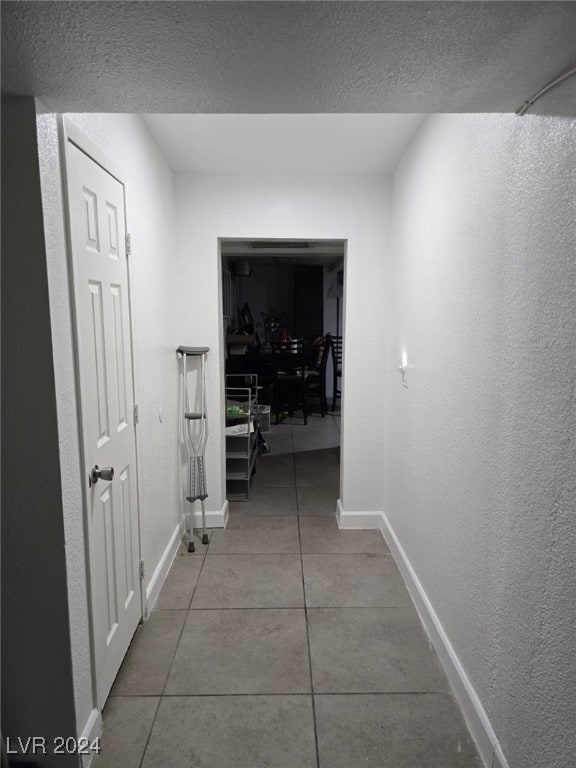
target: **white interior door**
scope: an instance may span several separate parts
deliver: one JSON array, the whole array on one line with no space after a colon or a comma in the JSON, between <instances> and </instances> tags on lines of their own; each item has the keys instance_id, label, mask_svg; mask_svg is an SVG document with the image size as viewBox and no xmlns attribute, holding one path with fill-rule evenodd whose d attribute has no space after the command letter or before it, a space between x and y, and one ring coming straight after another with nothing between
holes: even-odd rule
<instances>
[{"instance_id":1,"label":"white interior door","mask_svg":"<svg viewBox=\"0 0 576 768\"><path fill-rule=\"evenodd\" d=\"M88 503L88 536L93 641L98 703L103 706L141 616L135 432L133 413L134 401L133 390L124 194L123 185L69 140L67 146L68 191L74 283L86 488ZM113 480L101 477L90 484L89 477L94 467L114 469Z\"/></svg>"}]
</instances>

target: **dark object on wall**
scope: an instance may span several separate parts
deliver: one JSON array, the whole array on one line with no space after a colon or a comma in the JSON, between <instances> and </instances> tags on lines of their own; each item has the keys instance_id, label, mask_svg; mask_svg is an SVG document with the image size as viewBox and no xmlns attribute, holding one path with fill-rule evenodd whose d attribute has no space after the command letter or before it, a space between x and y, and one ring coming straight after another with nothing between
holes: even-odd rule
<instances>
[{"instance_id":1,"label":"dark object on wall","mask_svg":"<svg viewBox=\"0 0 576 768\"><path fill-rule=\"evenodd\" d=\"M294 302L295 313L294 330L294 335L299 338L310 339L322 336L324 323L323 292L323 268L319 266L306 266L297 268L294 278L295 297Z\"/></svg>"},{"instance_id":2,"label":"dark object on wall","mask_svg":"<svg viewBox=\"0 0 576 768\"><path fill-rule=\"evenodd\" d=\"M232 265L232 272L234 276L239 277L249 277L251 274L251 265L249 260L245 259L246 260L235 261Z\"/></svg>"},{"instance_id":3,"label":"dark object on wall","mask_svg":"<svg viewBox=\"0 0 576 768\"><path fill-rule=\"evenodd\" d=\"M249 307L247 303L245 303L240 310L241 330L248 334L254 334L254 323L252 315Z\"/></svg>"}]
</instances>

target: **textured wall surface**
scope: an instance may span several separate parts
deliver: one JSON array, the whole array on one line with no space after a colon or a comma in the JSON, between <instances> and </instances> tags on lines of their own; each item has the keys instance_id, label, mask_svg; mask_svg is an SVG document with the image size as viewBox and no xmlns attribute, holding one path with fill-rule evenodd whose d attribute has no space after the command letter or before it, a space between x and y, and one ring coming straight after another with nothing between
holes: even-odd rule
<instances>
[{"instance_id":1,"label":"textured wall surface","mask_svg":"<svg viewBox=\"0 0 576 768\"><path fill-rule=\"evenodd\" d=\"M138 456L141 522L142 530L142 556L146 565L146 585L149 580L178 521L178 419L179 415L177 346L180 333L175 312L175 300L180 279L174 256L174 205L172 173L140 118L134 115L74 115L67 116L89 138L95 143L125 172L126 188L127 231L131 234L132 255L130 261L131 304L134 344L136 399L139 405Z\"/></svg>"},{"instance_id":2,"label":"textured wall surface","mask_svg":"<svg viewBox=\"0 0 576 768\"><path fill-rule=\"evenodd\" d=\"M38 158L35 105L32 99L2 99L2 557L2 736L16 745L18 737L44 736L51 745L55 736L76 734L67 592L67 572L62 507L54 369ZM77 766L77 755L47 756L39 757L42 766Z\"/></svg>"},{"instance_id":3,"label":"textured wall surface","mask_svg":"<svg viewBox=\"0 0 576 768\"><path fill-rule=\"evenodd\" d=\"M574 763L576 694L574 647L576 632L576 333L575 122L565 119L495 116L433 116L426 120L395 175L392 202L393 256L389 273L389 350L395 357L386 377L387 403L384 476L386 512L493 724L512 768L564 768ZM396 368L405 353L408 363L408 390L402 387Z\"/></svg>"},{"instance_id":4,"label":"textured wall surface","mask_svg":"<svg viewBox=\"0 0 576 768\"><path fill-rule=\"evenodd\" d=\"M9 92L36 95L52 111L236 113L405 112L513 112L547 82L574 63L574 40L576 36L576 6L569 2L64 2L2 2L3 37L2 58L4 88ZM573 102L554 102L553 109L573 109Z\"/></svg>"},{"instance_id":5,"label":"textured wall surface","mask_svg":"<svg viewBox=\"0 0 576 768\"><path fill-rule=\"evenodd\" d=\"M174 210L172 174L139 117L126 115L76 115L67 117L123 171L126 183L127 227L132 239L132 255L130 260L136 389L136 398L139 405L138 452L142 555L146 566L145 588L179 520L177 435L178 397L178 371L175 350L179 336L175 317L176 276L174 253ZM73 339L70 326L70 304L61 194L58 172L59 153L55 117L42 114L38 119L41 142L40 151L43 173L44 213L49 268L51 316L55 354L55 370L61 461L66 470L63 474L63 495L67 543L67 562L72 620L76 704L80 731L89 715L92 703L86 603L82 500L84 471L80 464L74 376Z\"/></svg>"},{"instance_id":6,"label":"textured wall surface","mask_svg":"<svg viewBox=\"0 0 576 768\"><path fill-rule=\"evenodd\" d=\"M223 362L217 352L221 344L219 326L220 302L218 237L245 239L343 239L348 240L344 385L348 394L345 399L342 426L344 438L343 449L342 501L347 510L380 510L382 506L382 425L380 408L371 414L368 404L381 402L384 362L382 333L384 314L382 300L387 231L386 222L389 182L385 177L259 176L193 176L177 173L175 180L177 215L177 251L180 262L181 291L179 316L187 344L211 346L212 350L208 367L210 436L207 453L207 466L211 509L218 509L225 497L222 408Z\"/></svg>"}]
</instances>

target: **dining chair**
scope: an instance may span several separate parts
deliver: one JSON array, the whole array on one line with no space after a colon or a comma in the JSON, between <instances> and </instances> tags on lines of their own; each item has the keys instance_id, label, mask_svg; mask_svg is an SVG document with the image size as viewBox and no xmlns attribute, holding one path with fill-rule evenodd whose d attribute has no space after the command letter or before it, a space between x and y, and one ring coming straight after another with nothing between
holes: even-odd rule
<instances>
[{"instance_id":1,"label":"dining chair","mask_svg":"<svg viewBox=\"0 0 576 768\"><path fill-rule=\"evenodd\" d=\"M307 424L308 409L306 385L306 360L305 343L301 338L285 342L277 342L272 345L272 357L275 374L274 380L273 403L273 411L275 418L275 423L279 424L279 416L282 408L287 408L289 416L292 416L295 410L302 408L304 424Z\"/></svg>"},{"instance_id":2,"label":"dining chair","mask_svg":"<svg viewBox=\"0 0 576 768\"><path fill-rule=\"evenodd\" d=\"M317 399L319 403L321 416L324 418L328 410L328 405L326 395L326 370L329 357L332 352L332 338L330 334L326 334L315 342L310 349L310 353L308 356L308 369L306 373L306 390L308 403L312 399Z\"/></svg>"},{"instance_id":3,"label":"dining chair","mask_svg":"<svg viewBox=\"0 0 576 768\"><path fill-rule=\"evenodd\" d=\"M333 371L333 386L332 411L334 411L336 407L336 403L337 399L341 398L341 383L339 386L339 379L341 382L342 372L342 368L343 336L332 336L332 349Z\"/></svg>"}]
</instances>

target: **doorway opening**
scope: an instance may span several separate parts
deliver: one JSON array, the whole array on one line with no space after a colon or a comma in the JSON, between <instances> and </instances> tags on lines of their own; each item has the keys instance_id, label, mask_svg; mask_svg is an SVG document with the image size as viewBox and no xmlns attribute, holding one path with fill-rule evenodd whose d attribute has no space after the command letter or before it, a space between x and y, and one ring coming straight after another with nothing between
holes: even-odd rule
<instances>
[{"instance_id":1,"label":"doorway opening","mask_svg":"<svg viewBox=\"0 0 576 768\"><path fill-rule=\"evenodd\" d=\"M226 415L223 441L226 472L226 494L231 514L335 514L340 490L340 472L342 351L344 347L344 313L346 240L220 239L221 309L220 317Z\"/></svg>"}]
</instances>

